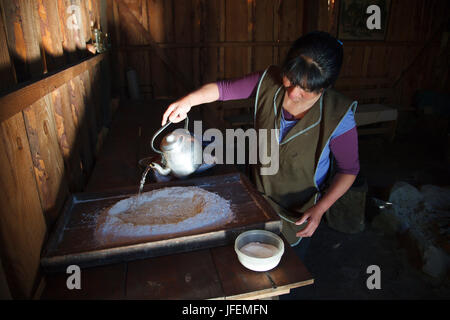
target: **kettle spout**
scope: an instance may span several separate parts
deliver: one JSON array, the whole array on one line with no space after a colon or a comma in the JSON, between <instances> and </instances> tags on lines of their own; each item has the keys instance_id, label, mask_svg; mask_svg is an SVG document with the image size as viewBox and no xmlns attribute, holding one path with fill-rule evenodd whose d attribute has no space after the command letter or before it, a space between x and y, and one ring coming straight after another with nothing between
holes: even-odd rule
<instances>
[{"instance_id":1,"label":"kettle spout","mask_svg":"<svg viewBox=\"0 0 450 320\"><path fill-rule=\"evenodd\" d=\"M165 176L169 174L171 171L171 169L167 167L164 168L162 167L157 163L152 162L152 163L149 164L150 167L155 170L161 175Z\"/></svg>"}]
</instances>

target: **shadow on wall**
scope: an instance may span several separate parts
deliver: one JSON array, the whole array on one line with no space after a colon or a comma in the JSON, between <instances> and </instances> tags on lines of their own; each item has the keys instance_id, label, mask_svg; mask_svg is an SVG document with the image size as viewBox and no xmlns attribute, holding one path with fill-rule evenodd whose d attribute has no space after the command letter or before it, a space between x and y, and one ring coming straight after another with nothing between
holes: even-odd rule
<instances>
[{"instance_id":1,"label":"shadow on wall","mask_svg":"<svg viewBox=\"0 0 450 320\"><path fill-rule=\"evenodd\" d=\"M95 164L95 160L100 148L99 139L103 133L102 128L108 127L111 121L110 100L109 58L105 56L97 65L83 72L45 96L21 111L21 117L14 116L2 121L0 125L0 135L4 143L0 143L0 152L5 156L0 158L0 180L4 181L8 190L5 197L0 198L2 209L2 216L6 215L0 231L1 242L8 243L0 252L0 258L12 298L30 298L36 291L42 278L39 269L39 253L53 229L65 202L71 193L83 191ZM15 67L0 67L0 74L2 81L0 98L23 87L78 64L93 56L86 50L77 50L73 52L64 52L64 56L52 56L45 52L45 61L52 61L48 73L44 74L42 61L23 61L17 56L11 57ZM36 217L31 211L23 213L23 208L31 206L39 207L43 217ZM28 221L27 225L17 230L18 216ZM38 193L37 204L31 204L32 200L28 195ZM41 223L34 224L36 219L44 221L45 229L39 231ZM22 132L28 141L19 142L18 134ZM31 76L34 68L40 68L39 76ZM15 194L17 199L12 202L7 199ZM29 152L28 156L23 157L23 152ZM19 162L14 160L19 158L26 160ZM24 161L29 170L23 168ZM9 108L2 104L1 108ZM45 238L38 237L41 233Z\"/></svg>"}]
</instances>

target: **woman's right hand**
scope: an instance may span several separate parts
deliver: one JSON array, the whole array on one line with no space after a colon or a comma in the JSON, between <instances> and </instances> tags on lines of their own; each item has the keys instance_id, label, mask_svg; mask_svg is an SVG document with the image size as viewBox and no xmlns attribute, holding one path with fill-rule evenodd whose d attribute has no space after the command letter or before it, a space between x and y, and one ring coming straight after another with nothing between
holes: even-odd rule
<instances>
[{"instance_id":1,"label":"woman's right hand","mask_svg":"<svg viewBox=\"0 0 450 320\"><path fill-rule=\"evenodd\" d=\"M169 105L164 114L162 120L162 125L163 127L166 123L168 119L169 120L173 123L177 123L185 119L192 106L190 102L187 97L185 97L176 101Z\"/></svg>"}]
</instances>

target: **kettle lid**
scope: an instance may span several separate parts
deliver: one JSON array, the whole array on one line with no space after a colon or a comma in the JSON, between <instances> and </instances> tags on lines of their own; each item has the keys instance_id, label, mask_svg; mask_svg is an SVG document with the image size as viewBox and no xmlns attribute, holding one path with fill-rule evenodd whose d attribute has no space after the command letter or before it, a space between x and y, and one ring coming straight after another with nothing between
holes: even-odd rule
<instances>
[{"instance_id":1,"label":"kettle lid","mask_svg":"<svg viewBox=\"0 0 450 320\"><path fill-rule=\"evenodd\" d=\"M172 150L176 148L183 142L184 138L184 136L177 133L177 132L173 132L165 136L161 142L160 146L162 150L163 151L167 151Z\"/></svg>"}]
</instances>

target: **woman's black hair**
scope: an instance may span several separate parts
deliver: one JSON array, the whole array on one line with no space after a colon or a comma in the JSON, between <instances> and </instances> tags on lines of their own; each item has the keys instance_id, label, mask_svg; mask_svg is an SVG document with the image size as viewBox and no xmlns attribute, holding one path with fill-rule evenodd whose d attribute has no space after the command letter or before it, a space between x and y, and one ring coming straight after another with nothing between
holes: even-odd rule
<instances>
[{"instance_id":1,"label":"woman's black hair","mask_svg":"<svg viewBox=\"0 0 450 320\"><path fill-rule=\"evenodd\" d=\"M342 43L328 33L319 31L315 31L302 36L296 40L291 47L287 55L281 68L283 76L288 78L292 85L299 86L304 89L310 91L318 92L322 89L326 89L332 86L338 78L343 60L343 52Z\"/></svg>"}]
</instances>

